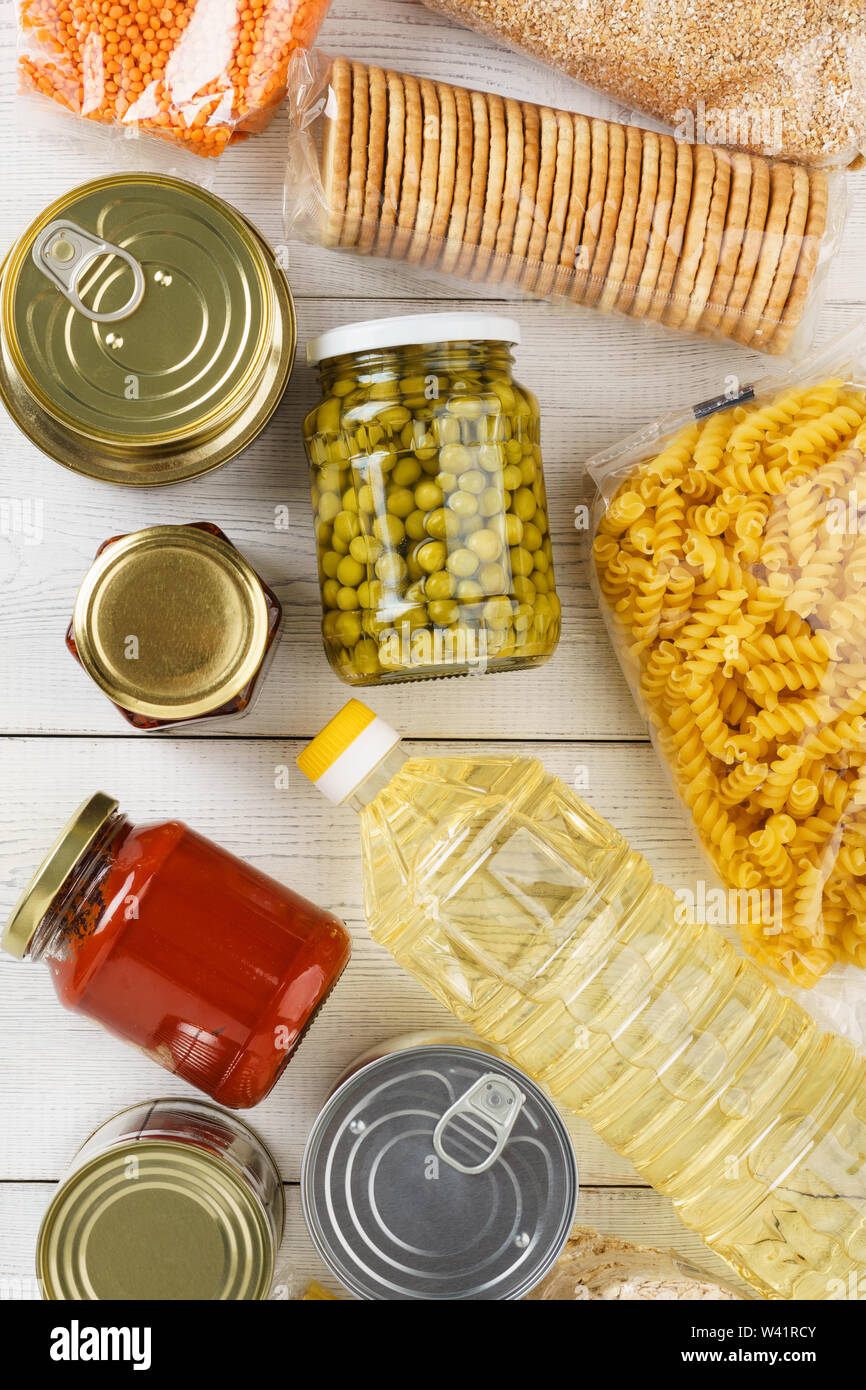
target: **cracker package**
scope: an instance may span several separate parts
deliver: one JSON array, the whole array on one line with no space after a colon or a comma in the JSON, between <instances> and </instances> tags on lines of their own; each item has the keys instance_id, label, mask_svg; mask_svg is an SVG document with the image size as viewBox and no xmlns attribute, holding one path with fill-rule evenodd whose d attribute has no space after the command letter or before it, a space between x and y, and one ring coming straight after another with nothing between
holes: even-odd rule
<instances>
[{"instance_id":1,"label":"cracker package","mask_svg":"<svg viewBox=\"0 0 866 1390\"><path fill-rule=\"evenodd\" d=\"M681 138L726 145L823 166L859 162L866 151L866 5L860 0L766 0L761 5L740 0L667 0L661 5L643 0L479 0L424 0L425 5L497 38L671 126Z\"/></svg>"},{"instance_id":2,"label":"cracker package","mask_svg":"<svg viewBox=\"0 0 866 1390\"><path fill-rule=\"evenodd\" d=\"M625 675L697 834L725 889L690 886L681 896L684 914L737 928L746 952L790 983L818 995L818 1016L862 1043L866 948L866 454L866 327L861 325L779 381L739 385L686 410L669 414L588 464L598 488L591 567L594 588Z\"/></svg>"},{"instance_id":3,"label":"cracker package","mask_svg":"<svg viewBox=\"0 0 866 1390\"><path fill-rule=\"evenodd\" d=\"M294 48L312 44L331 0L155 0L73 0L16 0L19 30L19 73L23 90L46 97L73 114L98 123L122 127L126 133L151 133L202 156L220 155L229 143L264 128L284 96L287 61Z\"/></svg>"},{"instance_id":4,"label":"cracker package","mask_svg":"<svg viewBox=\"0 0 866 1390\"><path fill-rule=\"evenodd\" d=\"M288 77L290 124L285 197L286 235L363 255L385 256L450 275L736 342L770 354L796 353L810 336L819 287L840 236L845 204L844 176L702 144L678 143L669 135L349 61L300 50L291 61Z\"/></svg>"}]
</instances>

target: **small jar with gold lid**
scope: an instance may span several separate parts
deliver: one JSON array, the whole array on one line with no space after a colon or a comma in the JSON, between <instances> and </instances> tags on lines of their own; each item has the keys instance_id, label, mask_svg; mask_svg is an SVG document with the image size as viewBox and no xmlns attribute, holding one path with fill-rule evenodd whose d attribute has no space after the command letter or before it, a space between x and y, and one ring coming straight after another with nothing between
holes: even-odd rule
<instances>
[{"instance_id":1,"label":"small jar with gold lid","mask_svg":"<svg viewBox=\"0 0 866 1390\"><path fill-rule=\"evenodd\" d=\"M199 721L242 717L250 711L274 647L283 612L277 597L220 529L208 522L152 527L104 541L79 590L67 636L68 649L131 725L145 732Z\"/></svg>"}]
</instances>

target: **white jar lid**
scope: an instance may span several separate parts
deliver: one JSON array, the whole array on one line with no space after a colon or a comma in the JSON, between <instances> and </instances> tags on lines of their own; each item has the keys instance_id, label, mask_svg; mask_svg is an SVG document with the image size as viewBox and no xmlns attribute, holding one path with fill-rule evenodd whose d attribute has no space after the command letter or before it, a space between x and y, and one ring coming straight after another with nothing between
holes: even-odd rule
<instances>
[{"instance_id":1,"label":"white jar lid","mask_svg":"<svg viewBox=\"0 0 866 1390\"><path fill-rule=\"evenodd\" d=\"M324 360L353 352L406 346L471 341L490 341L519 345L521 338L519 324L512 319L493 314L478 312L452 312L446 311L369 320L347 325L329 331L306 343L307 364L314 366Z\"/></svg>"}]
</instances>

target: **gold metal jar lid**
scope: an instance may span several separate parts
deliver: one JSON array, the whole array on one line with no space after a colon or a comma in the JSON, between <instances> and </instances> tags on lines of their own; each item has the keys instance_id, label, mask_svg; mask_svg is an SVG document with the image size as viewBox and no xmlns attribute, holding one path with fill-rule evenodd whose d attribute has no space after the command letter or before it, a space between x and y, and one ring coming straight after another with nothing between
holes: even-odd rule
<instances>
[{"instance_id":1,"label":"gold metal jar lid","mask_svg":"<svg viewBox=\"0 0 866 1390\"><path fill-rule=\"evenodd\" d=\"M118 809L118 802L103 793L95 793L81 804L56 840L20 898L4 929L1 944L4 951L22 959L26 956L38 928L64 883L95 842L104 827Z\"/></svg>"},{"instance_id":2,"label":"gold metal jar lid","mask_svg":"<svg viewBox=\"0 0 866 1390\"><path fill-rule=\"evenodd\" d=\"M239 212L205 190L176 179L150 174L111 175L71 191L46 210L11 249L0 279L0 393L16 422L47 454L80 473L115 482L141 484L170 482L200 474L232 457L258 433L278 403L291 372L296 340L294 312L287 281L262 237Z\"/></svg>"},{"instance_id":3,"label":"gold metal jar lid","mask_svg":"<svg viewBox=\"0 0 866 1390\"><path fill-rule=\"evenodd\" d=\"M37 1245L37 1275L48 1300L249 1300L266 1298L275 1263L274 1239L263 1207L243 1177L227 1162L182 1140L153 1139L123 1143L85 1164L59 1187L42 1222Z\"/></svg>"},{"instance_id":4,"label":"gold metal jar lid","mask_svg":"<svg viewBox=\"0 0 866 1390\"><path fill-rule=\"evenodd\" d=\"M91 678L116 704L133 713L165 721L191 719L217 710L244 689L257 672L267 650L269 635L269 607L258 575L232 544L196 527L167 525L134 532L110 544L95 561L78 592L73 617L73 632L79 659Z\"/></svg>"}]
</instances>

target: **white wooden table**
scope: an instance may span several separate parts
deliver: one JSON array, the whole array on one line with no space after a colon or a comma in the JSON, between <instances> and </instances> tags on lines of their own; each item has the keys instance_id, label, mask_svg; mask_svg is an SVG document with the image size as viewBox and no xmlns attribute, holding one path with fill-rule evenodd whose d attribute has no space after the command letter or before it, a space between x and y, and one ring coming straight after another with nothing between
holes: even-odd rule
<instances>
[{"instance_id":1,"label":"white wooden table","mask_svg":"<svg viewBox=\"0 0 866 1390\"><path fill-rule=\"evenodd\" d=\"M296 370L273 424L245 455L207 477L166 489L126 491L76 477L40 455L4 415L0 419L0 922L74 805L98 787L115 795L135 818L178 817L347 920L356 942L351 966L274 1093L249 1117L273 1149L286 1182L290 1223L283 1255L301 1273L328 1279L303 1229L297 1184L304 1139L331 1085L355 1054L392 1033L448 1022L446 1013L369 940L362 917L356 817L329 807L293 767L297 750L348 697L321 651L312 519L299 425L318 388L299 351ZM530 745L565 780L586 768L589 799L622 829L668 882L686 887L707 874L663 778L611 652L586 580L586 537L573 526L575 507L589 498L584 459L665 407L714 394L727 374L762 375L767 365L749 353L518 299L506 305L523 327L516 372L541 398L546 471L564 628L556 657L537 672L370 691L370 703L417 744L446 752L464 740L517 751ZM223 527L275 587L287 612L279 650L257 710L230 735L137 739L64 650L64 633L80 580L99 542L122 529L207 518ZM0 1297L34 1297L33 1254L39 1221L53 1187L78 1145L96 1125L126 1105L159 1093L184 1096L189 1089L55 1001L46 970L0 958ZM590 112L624 116L614 103L435 16L412 0L335 0L320 44L365 60ZM17 101L12 4L5 0L0 31L0 250L4 251L46 204L76 183L153 157L149 143L82 138L73 124L46 136ZM453 286L402 268L291 245L287 248L301 340L343 322L428 308L472 307L475 288L455 302ZM581 1172L580 1221L611 1233L677 1248L718 1273L727 1272L626 1163L576 1121L572 1126ZM266 134L200 170L214 189L247 212L273 244L281 243L283 117ZM866 297L866 174L852 179L857 195L819 326L822 338L854 321ZM13 523L19 502L39 524L25 533ZM274 507L290 507L289 535L274 530ZM278 790L275 771L290 767L289 790Z\"/></svg>"}]
</instances>

